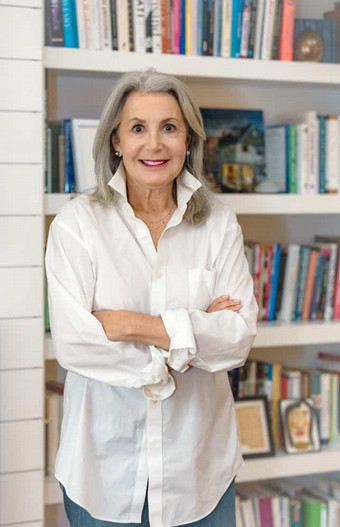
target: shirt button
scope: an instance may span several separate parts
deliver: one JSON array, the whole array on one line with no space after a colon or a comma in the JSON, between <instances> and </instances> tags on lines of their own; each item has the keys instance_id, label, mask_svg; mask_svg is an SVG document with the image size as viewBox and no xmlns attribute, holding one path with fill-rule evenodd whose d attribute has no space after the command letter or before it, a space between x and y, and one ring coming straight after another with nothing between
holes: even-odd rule
<instances>
[{"instance_id":1,"label":"shirt button","mask_svg":"<svg viewBox=\"0 0 340 527\"><path fill-rule=\"evenodd\" d=\"M157 271L159 272L156 272L155 276L157 277L155 278L161 278L163 274L161 271Z\"/></svg>"}]
</instances>

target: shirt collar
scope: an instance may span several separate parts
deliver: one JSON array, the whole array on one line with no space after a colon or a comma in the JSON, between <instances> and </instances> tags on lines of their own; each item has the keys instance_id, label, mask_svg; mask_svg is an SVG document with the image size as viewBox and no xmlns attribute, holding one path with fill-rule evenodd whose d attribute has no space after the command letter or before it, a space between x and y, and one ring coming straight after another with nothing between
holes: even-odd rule
<instances>
[{"instance_id":1,"label":"shirt collar","mask_svg":"<svg viewBox=\"0 0 340 527\"><path fill-rule=\"evenodd\" d=\"M201 187L202 185L189 171L185 170L176 178L177 186L177 202L179 207L187 204L191 197L197 189ZM123 162L121 162L117 170L113 176L107 184L113 189L127 202L126 175L124 167Z\"/></svg>"}]
</instances>

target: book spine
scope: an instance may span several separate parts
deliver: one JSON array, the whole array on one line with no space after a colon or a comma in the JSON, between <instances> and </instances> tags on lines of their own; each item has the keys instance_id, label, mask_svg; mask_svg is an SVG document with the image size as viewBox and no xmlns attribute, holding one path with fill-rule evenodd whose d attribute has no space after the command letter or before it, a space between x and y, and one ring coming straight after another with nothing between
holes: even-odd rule
<instances>
[{"instance_id":1,"label":"book spine","mask_svg":"<svg viewBox=\"0 0 340 527\"><path fill-rule=\"evenodd\" d=\"M185 55L186 53L186 17L185 19L186 11L186 1L188 0L181 0L180 19L180 37L179 42L180 54Z\"/></svg>"},{"instance_id":2,"label":"book spine","mask_svg":"<svg viewBox=\"0 0 340 527\"><path fill-rule=\"evenodd\" d=\"M59 192L61 193L65 193L65 137L62 133L59 136Z\"/></svg>"},{"instance_id":3,"label":"book spine","mask_svg":"<svg viewBox=\"0 0 340 527\"><path fill-rule=\"evenodd\" d=\"M193 15L193 8L192 4L197 2L194 1L196 0L186 0L185 7L185 54L187 55L191 55L195 54L194 50L196 49L192 47L193 41L192 29L193 29L192 19Z\"/></svg>"},{"instance_id":4,"label":"book spine","mask_svg":"<svg viewBox=\"0 0 340 527\"><path fill-rule=\"evenodd\" d=\"M78 48L78 39L77 24L76 11L75 0L62 0L62 4L63 24L64 33L65 47Z\"/></svg>"},{"instance_id":5,"label":"book spine","mask_svg":"<svg viewBox=\"0 0 340 527\"><path fill-rule=\"evenodd\" d=\"M328 280L330 260L330 249L327 245L322 248L322 253L323 263L321 283L320 293L320 297L318 302L317 311L317 319L320 320L324 319L325 310L326 302L326 297Z\"/></svg>"},{"instance_id":6,"label":"book spine","mask_svg":"<svg viewBox=\"0 0 340 527\"><path fill-rule=\"evenodd\" d=\"M88 44L91 49L100 49L101 45L100 25L99 20L99 5L98 0L89 0L88 4L89 8L88 15L88 22L85 16L85 25L87 21L89 25L87 28L86 35ZM84 11L86 8L84 2Z\"/></svg>"},{"instance_id":7,"label":"book spine","mask_svg":"<svg viewBox=\"0 0 340 527\"><path fill-rule=\"evenodd\" d=\"M261 54L262 40L262 33L264 14L265 0L259 0L257 1L256 24L255 36L254 49L254 59L259 59Z\"/></svg>"},{"instance_id":8,"label":"book spine","mask_svg":"<svg viewBox=\"0 0 340 527\"><path fill-rule=\"evenodd\" d=\"M214 11L214 16L213 39L213 56L217 56L217 57L221 56L221 43L222 21L222 0L215 0Z\"/></svg>"},{"instance_id":9,"label":"book spine","mask_svg":"<svg viewBox=\"0 0 340 527\"><path fill-rule=\"evenodd\" d=\"M173 0L172 9L173 9L172 14L172 43L173 41L172 53L176 54L180 54L180 38L181 16L181 0Z\"/></svg>"},{"instance_id":10,"label":"book spine","mask_svg":"<svg viewBox=\"0 0 340 527\"><path fill-rule=\"evenodd\" d=\"M338 249L336 244L330 244L330 251L329 270L327 280L326 296L325 303L324 320L328 321L332 320L334 308L334 300L335 285L337 265L337 255Z\"/></svg>"},{"instance_id":11,"label":"book spine","mask_svg":"<svg viewBox=\"0 0 340 527\"><path fill-rule=\"evenodd\" d=\"M101 45L101 49L110 50L112 45L112 31L111 27L110 6L110 0L99 0L99 13L100 25Z\"/></svg>"},{"instance_id":12,"label":"book spine","mask_svg":"<svg viewBox=\"0 0 340 527\"><path fill-rule=\"evenodd\" d=\"M161 9L161 0L152 0L152 13L151 17L152 27L152 48L153 52L158 54L162 52L162 32Z\"/></svg>"},{"instance_id":13,"label":"book spine","mask_svg":"<svg viewBox=\"0 0 340 527\"><path fill-rule=\"evenodd\" d=\"M274 249L274 253L272 271L271 286L269 303L268 314L268 321L273 321L275 318L275 310L277 294L278 286L279 273L281 257L281 244L275 244Z\"/></svg>"},{"instance_id":14,"label":"book spine","mask_svg":"<svg viewBox=\"0 0 340 527\"><path fill-rule=\"evenodd\" d=\"M128 7L127 0L119 0L116 5L117 5L117 14L118 36L118 51L129 51L129 26L128 11Z\"/></svg>"},{"instance_id":15,"label":"book spine","mask_svg":"<svg viewBox=\"0 0 340 527\"><path fill-rule=\"evenodd\" d=\"M137 52L145 52L145 31L144 8L144 3L139 0L134 0L133 7L133 19L134 41L134 50ZM118 37L120 30L120 25L118 20ZM117 5L118 7L118 0Z\"/></svg>"},{"instance_id":16,"label":"book spine","mask_svg":"<svg viewBox=\"0 0 340 527\"><path fill-rule=\"evenodd\" d=\"M244 58L248 57L249 38L250 32L250 27L251 9L250 0L243 0L242 24L241 43L240 52L240 56Z\"/></svg>"},{"instance_id":17,"label":"book spine","mask_svg":"<svg viewBox=\"0 0 340 527\"><path fill-rule=\"evenodd\" d=\"M167 4L167 0L161 0L161 21L162 41L162 53L167 53Z\"/></svg>"},{"instance_id":18,"label":"book spine","mask_svg":"<svg viewBox=\"0 0 340 527\"><path fill-rule=\"evenodd\" d=\"M308 161L309 157L308 148L308 128L307 124L304 123L296 125L296 138L297 142L296 151L296 166L297 192L300 194L306 194L308 190Z\"/></svg>"},{"instance_id":19,"label":"book spine","mask_svg":"<svg viewBox=\"0 0 340 527\"><path fill-rule=\"evenodd\" d=\"M203 0L203 5L202 18L203 22L202 27L202 55L208 55L208 42L209 38L210 18L210 14L211 0Z\"/></svg>"},{"instance_id":20,"label":"book spine","mask_svg":"<svg viewBox=\"0 0 340 527\"><path fill-rule=\"evenodd\" d=\"M242 7L243 3L242 0L233 0L232 7L232 29L231 33L232 37L231 42L231 57L236 58L240 57L241 40L242 30Z\"/></svg>"},{"instance_id":21,"label":"book spine","mask_svg":"<svg viewBox=\"0 0 340 527\"><path fill-rule=\"evenodd\" d=\"M251 0L250 24L249 33L248 54L248 58L253 58L254 54L255 39L256 29L256 22L257 4L257 0Z\"/></svg>"},{"instance_id":22,"label":"book spine","mask_svg":"<svg viewBox=\"0 0 340 527\"><path fill-rule=\"evenodd\" d=\"M173 53L173 45L174 47L173 38L173 27L172 29L173 24L173 20L172 11L173 7L172 0L167 0L167 20L166 24L167 30L167 47L168 53Z\"/></svg>"},{"instance_id":23,"label":"book spine","mask_svg":"<svg viewBox=\"0 0 340 527\"><path fill-rule=\"evenodd\" d=\"M72 147L71 130L71 120L66 118L63 122L63 133L65 136L65 193L73 193L75 189L75 185L74 168Z\"/></svg>"},{"instance_id":24,"label":"book spine","mask_svg":"<svg viewBox=\"0 0 340 527\"><path fill-rule=\"evenodd\" d=\"M319 124L319 193L323 195L326 191L326 116L318 116Z\"/></svg>"},{"instance_id":25,"label":"book spine","mask_svg":"<svg viewBox=\"0 0 340 527\"><path fill-rule=\"evenodd\" d=\"M307 278L305 294L302 315L302 321L309 321L309 316L311 304L313 290L318 259L318 250L311 250L309 262Z\"/></svg>"},{"instance_id":26,"label":"book spine","mask_svg":"<svg viewBox=\"0 0 340 527\"><path fill-rule=\"evenodd\" d=\"M128 41L129 51L134 51L134 41L133 12L133 0L127 0L128 8Z\"/></svg>"},{"instance_id":27,"label":"book spine","mask_svg":"<svg viewBox=\"0 0 340 527\"><path fill-rule=\"evenodd\" d=\"M306 247L302 247L301 252L299 271L298 278L297 291L295 313L295 320L301 320L302 318L303 305L304 301L306 283L307 279L308 270L310 254L310 248Z\"/></svg>"},{"instance_id":28,"label":"book spine","mask_svg":"<svg viewBox=\"0 0 340 527\"><path fill-rule=\"evenodd\" d=\"M318 122L317 115L315 111L309 111L306 115L307 122L308 126L308 150L309 154L308 169L308 194L317 194L319 186L319 137Z\"/></svg>"},{"instance_id":29,"label":"book spine","mask_svg":"<svg viewBox=\"0 0 340 527\"><path fill-rule=\"evenodd\" d=\"M280 38L281 26L282 18L283 0L277 0L277 3L275 15L274 32L273 45L271 58L274 59L278 59L279 47Z\"/></svg>"},{"instance_id":30,"label":"book spine","mask_svg":"<svg viewBox=\"0 0 340 527\"><path fill-rule=\"evenodd\" d=\"M318 302L320 298L321 292L321 286L323 267L323 259L320 253L319 253L317 258L317 262L314 280L313 292L312 293L311 303L309 315L309 320L316 320L317 316L317 308Z\"/></svg>"},{"instance_id":31,"label":"book spine","mask_svg":"<svg viewBox=\"0 0 340 527\"><path fill-rule=\"evenodd\" d=\"M337 267L335 284L334 289L334 312L333 319L337 320L340 319L340 247L338 251L338 256Z\"/></svg>"},{"instance_id":32,"label":"book spine","mask_svg":"<svg viewBox=\"0 0 340 527\"><path fill-rule=\"evenodd\" d=\"M48 0L45 10L46 30L46 45L48 46L63 47L65 43L64 40L63 19L62 8L62 4L61 0Z\"/></svg>"},{"instance_id":33,"label":"book spine","mask_svg":"<svg viewBox=\"0 0 340 527\"><path fill-rule=\"evenodd\" d=\"M338 193L338 172L339 174L338 151L339 142L338 133L338 115L328 115L326 122L326 178L325 187L326 193Z\"/></svg>"},{"instance_id":34,"label":"book spine","mask_svg":"<svg viewBox=\"0 0 340 527\"><path fill-rule=\"evenodd\" d=\"M145 51L148 52L152 52L152 9L151 0L144 0L144 11L145 33Z\"/></svg>"},{"instance_id":35,"label":"book spine","mask_svg":"<svg viewBox=\"0 0 340 527\"><path fill-rule=\"evenodd\" d=\"M264 292L264 307L263 320L268 320L269 310L269 302L271 290L272 277L273 257L273 248L272 244L267 246L266 257L265 273Z\"/></svg>"},{"instance_id":36,"label":"book spine","mask_svg":"<svg viewBox=\"0 0 340 527\"><path fill-rule=\"evenodd\" d=\"M85 25L84 4L83 0L76 0L76 14L77 18L78 34L78 38L79 48L84 49L88 48L87 47L86 30Z\"/></svg>"},{"instance_id":37,"label":"book spine","mask_svg":"<svg viewBox=\"0 0 340 527\"><path fill-rule=\"evenodd\" d=\"M295 0L283 0L282 16L281 33L279 47L279 52L278 59L284 61L293 61L294 44L294 32L295 14L296 4Z\"/></svg>"},{"instance_id":38,"label":"book spine","mask_svg":"<svg viewBox=\"0 0 340 527\"><path fill-rule=\"evenodd\" d=\"M223 0L222 7L222 30L221 41L222 39L221 46L221 56L228 59L231 55L231 30L232 8L232 0Z\"/></svg>"},{"instance_id":39,"label":"book spine","mask_svg":"<svg viewBox=\"0 0 340 527\"><path fill-rule=\"evenodd\" d=\"M209 8L208 13L208 50L207 54L210 56L214 55L213 54L213 50L214 30L214 24L215 10L215 6L216 0L209 0L209 5L208 3Z\"/></svg>"},{"instance_id":40,"label":"book spine","mask_svg":"<svg viewBox=\"0 0 340 527\"><path fill-rule=\"evenodd\" d=\"M196 26L197 28L197 55L202 55L203 53L203 22L204 0L198 0L197 22Z\"/></svg>"},{"instance_id":41,"label":"book spine","mask_svg":"<svg viewBox=\"0 0 340 527\"><path fill-rule=\"evenodd\" d=\"M330 436L330 377L330 373L323 372L321 375L321 402L320 425L320 434L321 444L328 444Z\"/></svg>"},{"instance_id":42,"label":"book spine","mask_svg":"<svg viewBox=\"0 0 340 527\"><path fill-rule=\"evenodd\" d=\"M289 192L295 194L297 191L296 168L296 124L290 124L289 127Z\"/></svg>"},{"instance_id":43,"label":"book spine","mask_svg":"<svg viewBox=\"0 0 340 527\"><path fill-rule=\"evenodd\" d=\"M261 59L266 60L270 60L271 58L273 40L274 32L275 12L276 4L276 0L266 0L264 14L263 31L261 53Z\"/></svg>"},{"instance_id":44,"label":"book spine","mask_svg":"<svg viewBox=\"0 0 340 527\"><path fill-rule=\"evenodd\" d=\"M116 0L110 0L110 5L111 9L110 14L111 12L111 19L112 39L112 49L117 51L118 49L118 38L117 19Z\"/></svg>"},{"instance_id":45,"label":"book spine","mask_svg":"<svg viewBox=\"0 0 340 527\"><path fill-rule=\"evenodd\" d=\"M288 322L292 320L294 316L294 311L296 299L297 278L297 274L299 262L300 246L295 244L289 244L288 250L282 294L281 306L279 316L280 320Z\"/></svg>"}]
</instances>

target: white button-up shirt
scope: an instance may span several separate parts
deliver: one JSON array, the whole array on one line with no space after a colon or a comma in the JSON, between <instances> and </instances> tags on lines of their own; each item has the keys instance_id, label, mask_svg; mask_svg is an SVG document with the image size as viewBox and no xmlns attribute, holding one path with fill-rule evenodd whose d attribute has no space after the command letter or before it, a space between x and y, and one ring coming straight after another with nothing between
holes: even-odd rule
<instances>
[{"instance_id":1,"label":"white button-up shirt","mask_svg":"<svg viewBox=\"0 0 340 527\"><path fill-rule=\"evenodd\" d=\"M243 463L238 440L232 393L229 385L227 371L240 366L245 362L256 332L257 307L253 294L253 285L244 253L242 234L234 213L214 197L212 212L204 224L193 228L183 217L187 203L200 184L188 171L177 177L177 207L160 238L157 251L146 224L136 217L127 199L125 174L122 165L108 184L119 194L118 206L108 208L90 204L88 196L82 195L65 204L51 224L46 254L51 329L56 359L67 372L64 394L64 411L59 449L55 466L55 476L64 486L70 498L96 518L113 522L140 523L148 483L150 527L169 527L194 522L208 515L216 506ZM121 309L161 316L170 339L170 352L138 343L110 341L92 311ZM209 304L224 293L243 301L239 313L227 310L207 314Z\"/></svg>"}]
</instances>

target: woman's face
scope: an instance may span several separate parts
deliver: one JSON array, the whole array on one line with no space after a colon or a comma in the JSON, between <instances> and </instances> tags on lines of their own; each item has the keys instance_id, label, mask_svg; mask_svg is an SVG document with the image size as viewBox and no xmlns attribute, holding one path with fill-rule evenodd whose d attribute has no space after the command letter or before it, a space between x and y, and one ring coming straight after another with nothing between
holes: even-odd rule
<instances>
[{"instance_id":1,"label":"woman's face","mask_svg":"<svg viewBox=\"0 0 340 527\"><path fill-rule=\"evenodd\" d=\"M118 138L113 138L113 146L122 156L128 181L132 181L138 185L151 189L160 189L170 184L181 172L185 159L188 142L188 134L181 110L177 101L172 95L165 93L132 93L127 99L123 108L118 129Z\"/></svg>"}]
</instances>

